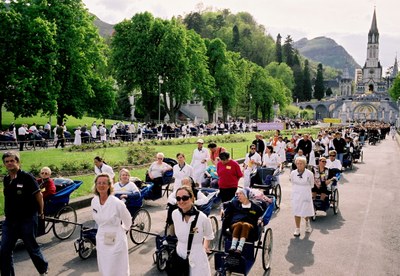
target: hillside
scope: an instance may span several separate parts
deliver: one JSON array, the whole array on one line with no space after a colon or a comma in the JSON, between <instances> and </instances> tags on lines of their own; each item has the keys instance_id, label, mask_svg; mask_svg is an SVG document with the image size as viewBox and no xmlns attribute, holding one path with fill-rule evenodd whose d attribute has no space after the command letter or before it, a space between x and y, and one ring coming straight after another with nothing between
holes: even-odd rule
<instances>
[{"instance_id":1,"label":"hillside","mask_svg":"<svg viewBox=\"0 0 400 276\"><path fill-rule=\"evenodd\" d=\"M354 59L343 47L339 45L332 39L325 37L319 37L309 40L304 38L294 43L294 47L299 50L300 54L310 59L321 63L325 66L329 66L343 71L346 67L352 78L356 68L361 68Z\"/></svg>"},{"instance_id":2,"label":"hillside","mask_svg":"<svg viewBox=\"0 0 400 276\"><path fill-rule=\"evenodd\" d=\"M112 35L114 29L114 25L107 23L101 20L95 15L92 14L95 18L94 22L95 26L99 29L99 33L103 38L108 37Z\"/></svg>"}]
</instances>

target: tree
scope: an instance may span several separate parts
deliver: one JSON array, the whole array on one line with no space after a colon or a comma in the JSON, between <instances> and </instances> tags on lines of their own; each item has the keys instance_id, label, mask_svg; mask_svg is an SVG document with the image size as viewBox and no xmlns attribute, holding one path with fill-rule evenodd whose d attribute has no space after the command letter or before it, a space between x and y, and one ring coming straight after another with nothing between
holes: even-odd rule
<instances>
[{"instance_id":1,"label":"tree","mask_svg":"<svg viewBox=\"0 0 400 276\"><path fill-rule=\"evenodd\" d=\"M398 101L400 97L400 75L398 75L394 81L393 86L390 88L389 93L393 101Z\"/></svg>"},{"instance_id":2,"label":"tree","mask_svg":"<svg viewBox=\"0 0 400 276\"><path fill-rule=\"evenodd\" d=\"M303 101L305 98L303 91L304 91L303 84L303 72L299 59L297 55L295 55L294 58L294 64L292 68L293 71L294 81L295 84L293 90L293 97L295 101Z\"/></svg>"},{"instance_id":3,"label":"tree","mask_svg":"<svg viewBox=\"0 0 400 276\"><path fill-rule=\"evenodd\" d=\"M323 69L323 65L320 63L319 62L317 69L317 73L314 88L314 98L320 100L325 96L324 93L325 89L324 84Z\"/></svg>"},{"instance_id":4,"label":"tree","mask_svg":"<svg viewBox=\"0 0 400 276\"><path fill-rule=\"evenodd\" d=\"M311 100L312 96L312 87L310 75L309 63L307 59L305 61L303 73L303 86L304 100L307 101Z\"/></svg>"},{"instance_id":5,"label":"tree","mask_svg":"<svg viewBox=\"0 0 400 276\"><path fill-rule=\"evenodd\" d=\"M288 35L285 40L284 44L282 48L282 54L283 60L288 66L293 67L294 65L294 58L295 52L293 46L293 41L290 35Z\"/></svg>"},{"instance_id":6,"label":"tree","mask_svg":"<svg viewBox=\"0 0 400 276\"><path fill-rule=\"evenodd\" d=\"M41 17L49 22L53 22L56 26L56 33L54 37L57 45L54 77L55 81L53 85L57 88L55 95L57 102L57 121L60 125L67 115L81 118L88 110L100 114L105 110L103 105L94 105L93 103L101 97L107 98L110 102L106 103L109 107L114 105L114 90L112 84L105 75L106 69L106 63L105 54L106 48L103 39L99 36L98 31L93 23L95 17L90 15L80 0L66 0L62 1L54 0L39 0L31 2L36 10L35 16Z\"/></svg>"},{"instance_id":7,"label":"tree","mask_svg":"<svg viewBox=\"0 0 400 276\"><path fill-rule=\"evenodd\" d=\"M233 51L237 51L236 52L240 51L240 36L239 29L237 25L234 25L232 32L233 35L232 40L232 47Z\"/></svg>"},{"instance_id":8,"label":"tree","mask_svg":"<svg viewBox=\"0 0 400 276\"><path fill-rule=\"evenodd\" d=\"M281 41L281 37L280 33L278 33L275 46L275 59L279 64L283 62L283 57Z\"/></svg>"},{"instance_id":9,"label":"tree","mask_svg":"<svg viewBox=\"0 0 400 276\"><path fill-rule=\"evenodd\" d=\"M201 34L203 29L205 25L205 23L200 13L196 12L190 12L183 20L183 22L189 30L194 30L196 33Z\"/></svg>"},{"instance_id":10,"label":"tree","mask_svg":"<svg viewBox=\"0 0 400 276\"><path fill-rule=\"evenodd\" d=\"M55 24L38 17L34 16L34 6L30 5L29 1L20 1L16 2L11 2L7 8L4 3L0 3L0 106L5 105L7 110L13 112L15 117L24 116L33 116L39 111L49 114L54 114L56 110L55 94L57 87L54 78L54 73L56 61L56 56L55 52L56 44L54 37L56 30ZM1 113L0 113L0 128L2 120Z\"/></svg>"}]
</instances>

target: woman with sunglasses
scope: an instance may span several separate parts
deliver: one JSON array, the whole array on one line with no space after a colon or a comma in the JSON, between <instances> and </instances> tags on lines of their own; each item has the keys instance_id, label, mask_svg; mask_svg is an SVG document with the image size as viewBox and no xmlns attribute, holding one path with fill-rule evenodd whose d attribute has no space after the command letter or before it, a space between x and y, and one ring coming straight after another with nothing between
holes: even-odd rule
<instances>
[{"instance_id":1,"label":"woman with sunglasses","mask_svg":"<svg viewBox=\"0 0 400 276\"><path fill-rule=\"evenodd\" d=\"M312 197L314 201L315 199L317 194L320 194L320 198L323 202L327 196L328 190L327 191L327 186L331 184L336 178L337 177L334 177L330 179L328 179L329 174L329 170L326 166L327 161L325 157L320 157L318 162L318 166L317 166L313 168L314 178L314 186L312 189Z\"/></svg>"},{"instance_id":2,"label":"woman with sunglasses","mask_svg":"<svg viewBox=\"0 0 400 276\"><path fill-rule=\"evenodd\" d=\"M51 169L48 167L43 167L40 172L40 175L41 177L37 179L37 181L41 190L43 196L43 200L45 201L52 195L56 193L56 187L54 183L53 179L51 179Z\"/></svg>"},{"instance_id":3,"label":"woman with sunglasses","mask_svg":"<svg viewBox=\"0 0 400 276\"><path fill-rule=\"evenodd\" d=\"M342 164L340 160L335 158L338 156L336 150L330 150L329 153L329 158L326 163L326 167L329 169L335 169L342 170Z\"/></svg>"},{"instance_id":4,"label":"woman with sunglasses","mask_svg":"<svg viewBox=\"0 0 400 276\"><path fill-rule=\"evenodd\" d=\"M177 255L183 259L189 258L189 271L188 275L196 276L211 275L210 265L209 264L207 254L210 252L209 247L210 240L214 240L214 235L210 221L204 213L198 211L194 206L194 195L192 190L188 187L182 186L176 190L176 199L179 208L172 213L172 217L176 235L178 240L176 249L177 251ZM194 233L189 255L188 254L188 242L191 225L197 215L197 221L193 229L192 233Z\"/></svg>"},{"instance_id":5,"label":"woman with sunglasses","mask_svg":"<svg viewBox=\"0 0 400 276\"><path fill-rule=\"evenodd\" d=\"M249 187L250 185L250 176L252 171L256 168L261 165L262 161L262 159L260 155L256 152L256 145L252 144L250 147L250 152L246 155L244 163L244 187Z\"/></svg>"}]
</instances>

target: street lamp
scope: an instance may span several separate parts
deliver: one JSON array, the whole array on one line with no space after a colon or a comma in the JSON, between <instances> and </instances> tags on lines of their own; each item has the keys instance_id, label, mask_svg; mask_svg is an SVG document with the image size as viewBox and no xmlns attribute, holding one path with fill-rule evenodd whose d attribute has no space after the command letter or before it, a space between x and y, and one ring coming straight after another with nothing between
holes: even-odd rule
<instances>
[{"instance_id":1,"label":"street lamp","mask_svg":"<svg viewBox=\"0 0 400 276\"><path fill-rule=\"evenodd\" d=\"M251 121L251 104L252 96L250 93L249 98L249 124Z\"/></svg>"},{"instance_id":2,"label":"street lamp","mask_svg":"<svg viewBox=\"0 0 400 276\"><path fill-rule=\"evenodd\" d=\"M161 98L160 100L161 96L161 86L163 83L163 79L161 75L158 76L159 87L158 108L158 121L159 125L161 123L160 118L160 102Z\"/></svg>"}]
</instances>

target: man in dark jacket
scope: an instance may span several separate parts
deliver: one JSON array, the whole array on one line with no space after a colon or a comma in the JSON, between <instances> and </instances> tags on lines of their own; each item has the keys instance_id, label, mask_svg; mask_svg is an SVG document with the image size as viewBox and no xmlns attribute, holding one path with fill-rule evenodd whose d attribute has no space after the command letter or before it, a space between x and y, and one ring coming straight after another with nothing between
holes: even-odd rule
<instances>
[{"instance_id":1,"label":"man in dark jacket","mask_svg":"<svg viewBox=\"0 0 400 276\"><path fill-rule=\"evenodd\" d=\"M265 144L262 138L264 137L260 134L256 134L255 137L256 139L251 143L254 144L256 147L256 152L262 157L264 153L265 149Z\"/></svg>"},{"instance_id":2,"label":"man in dark jacket","mask_svg":"<svg viewBox=\"0 0 400 276\"><path fill-rule=\"evenodd\" d=\"M335 137L333 141L333 144L337 153L337 158L343 165L343 156L346 150L346 143L345 139L342 138L342 136L341 132L336 132L335 135Z\"/></svg>"},{"instance_id":3,"label":"man in dark jacket","mask_svg":"<svg viewBox=\"0 0 400 276\"><path fill-rule=\"evenodd\" d=\"M300 148L303 152L303 155L306 156L307 160L307 164L309 161L310 153L312 149L312 143L310 139L309 138L309 134L304 134L303 137L303 139L299 140L297 144L296 152L300 150Z\"/></svg>"}]
</instances>

